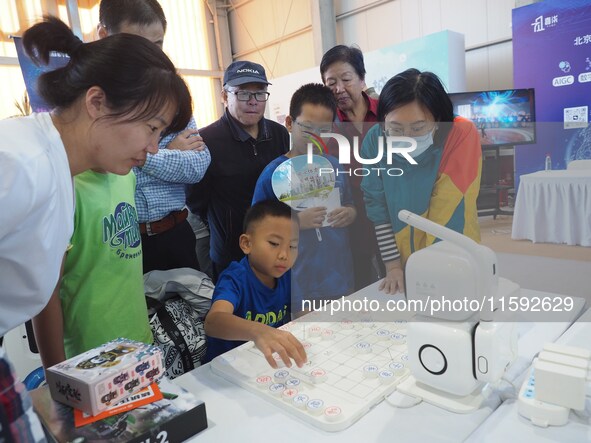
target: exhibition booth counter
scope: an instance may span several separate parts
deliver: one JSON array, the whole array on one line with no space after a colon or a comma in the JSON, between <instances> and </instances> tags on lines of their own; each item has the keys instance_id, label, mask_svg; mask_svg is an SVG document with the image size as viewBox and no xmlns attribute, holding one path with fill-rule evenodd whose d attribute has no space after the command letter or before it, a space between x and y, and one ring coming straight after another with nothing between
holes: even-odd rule
<instances>
[{"instance_id":1,"label":"exhibition booth counter","mask_svg":"<svg viewBox=\"0 0 591 443\"><path fill-rule=\"evenodd\" d=\"M545 242L572 245L591 246L591 170L584 170L569 169L542 171L521 176L516 200L513 220L512 239L528 239L534 242Z\"/></svg>"},{"instance_id":2,"label":"exhibition booth counter","mask_svg":"<svg viewBox=\"0 0 591 443\"><path fill-rule=\"evenodd\" d=\"M200 367L176 379L177 383L192 393L207 404L209 427L193 439L200 442L239 441L259 441L276 437L283 442L320 441L388 441L394 436L402 441L456 442L472 438L481 427L488 426L488 420L498 420L495 410L500 406L505 410L508 402L501 404L500 391L507 392L512 382L518 390L520 382L535 356L546 343L557 341L580 315L585 303L583 298L575 298L567 320L559 322L521 322L516 324L519 337L517 358L499 384L499 389L484 389L488 392L482 405L474 412L463 414L454 413L425 402L405 401L405 395L395 390L384 399L371 407L364 415L345 429L337 432L328 432L318 428L311 420L302 420L298 414L290 412L289 407L279 407L256 392L242 387L215 372L211 363ZM579 437L590 430L588 424L579 428L575 421L569 427L574 433L560 434L560 429L541 430L517 415L517 411L511 411L512 416L507 429L499 430L510 436L515 423L524 428L525 438L530 434L532 439L541 432L560 436L557 441L585 441ZM556 294L521 289L521 297L533 299L561 297ZM357 298L376 297L378 282L352 295ZM572 327L585 328L588 324L578 322ZM589 348L589 344L582 341L581 346Z\"/></svg>"}]
</instances>

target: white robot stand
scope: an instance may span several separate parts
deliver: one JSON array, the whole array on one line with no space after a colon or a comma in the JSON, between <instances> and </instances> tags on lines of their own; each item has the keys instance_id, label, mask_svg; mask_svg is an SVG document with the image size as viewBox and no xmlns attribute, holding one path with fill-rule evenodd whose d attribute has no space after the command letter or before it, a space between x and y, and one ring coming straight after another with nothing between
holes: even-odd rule
<instances>
[{"instance_id":1,"label":"white robot stand","mask_svg":"<svg viewBox=\"0 0 591 443\"><path fill-rule=\"evenodd\" d=\"M456 413L469 413L479 408L483 401L482 388L487 383L494 383L501 379L506 369L516 358L517 338L513 323L494 321L495 301L502 297L516 295L519 291L519 286L505 279L498 279L496 257L493 251L456 232L432 222L403 209L398 217L412 226L443 240L411 255L406 265L406 292L409 303L413 300L424 309L407 325L408 364L412 375L397 387L397 391L417 398Z\"/></svg>"}]
</instances>

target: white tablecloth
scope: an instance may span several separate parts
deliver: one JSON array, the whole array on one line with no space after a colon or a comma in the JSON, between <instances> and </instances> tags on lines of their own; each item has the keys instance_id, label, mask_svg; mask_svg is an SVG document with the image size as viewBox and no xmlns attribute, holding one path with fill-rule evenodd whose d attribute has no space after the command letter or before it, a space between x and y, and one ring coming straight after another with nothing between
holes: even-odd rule
<instances>
[{"instance_id":1,"label":"white tablecloth","mask_svg":"<svg viewBox=\"0 0 591 443\"><path fill-rule=\"evenodd\" d=\"M497 409L491 415L466 441L470 443L486 443L509 442L533 443L548 442L575 443L591 441L591 419L578 416L571 411L567 425L557 427L553 426L543 428L533 425L530 421L519 415L517 402L514 398L505 402ZM555 342L567 346L573 346L591 349L589 338L591 334L591 308ZM518 380L517 386L521 387L522 382L529 373L529 368Z\"/></svg>"},{"instance_id":2,"label":"white tablecloth","mask_svg":"<svg viewBox=\"0 0 591 443\"><path fill-rule=\"evenodd\" d=\"M491 395L477 411L467 414L456 414L424 402L407 409L397 408L384 401L376 405L364 416L344 431L331 433L320 430L302 421L254 394L222 378L211 370L209 363L173 380L178 384L191 392L206 404L208 420L208 428L189 440L198 443L240 442L245 443L256 443L270 441L286 443L321 442L350 443L368 442L375 443L396 441L403 442L455 443L463 441L482 425L499 405L496 395ZM584 299L575 296L572 310L567 321L542 323L518 323L518 357L506 375L506 379L513 380L525 371L535 354L540 351L544 343L556 341L579 315L585 303ZM522 295L529 298L558 295L522 289ZM358 292L357 295L369 294L377 287L377 283Z\"/></svg>"},{"instance_id":3,"label":"white tablecloth","mask_svg":"<svg viewBox=\"0 0 591 443\"><path fill-rule=\"evenodd\" d=\"M528 239L534 242L565 243L569 245L591 246L591 170L558 170L556 171L542 171L521 176L516 200L513 220L512 239Z\"/></svg>"}]
</instances>

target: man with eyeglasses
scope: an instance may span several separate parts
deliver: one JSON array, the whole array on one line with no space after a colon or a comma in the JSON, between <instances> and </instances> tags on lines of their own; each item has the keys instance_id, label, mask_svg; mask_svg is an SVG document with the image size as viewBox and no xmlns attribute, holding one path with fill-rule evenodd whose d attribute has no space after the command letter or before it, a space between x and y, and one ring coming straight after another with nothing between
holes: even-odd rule
<instances>
[{"instance_id":1,"label":"man with eyeglasses","mask_svg":"<svg viewBox=\"0 0 591 443\"><path fill-rule=\"evenodd\" d=\"M246 211L250 206L256 182L260 174L267 164L289 150L289 134L283 126L263 117L269 94L267 88L269 84L263 66L249 61L238 61L231 64L225 71L223 82L222 98L226 106L225 114L218 120L200 131L201 136L211 152L211 164L202 181L189 187L187 195L187 203L191 211L207 217L210 229L210 252L213 268L213 278L215 282L219 274L233 261L239 261L244 256L239 246L239 238L242 233L242 224Z\"/></svg>"}]
</instances>

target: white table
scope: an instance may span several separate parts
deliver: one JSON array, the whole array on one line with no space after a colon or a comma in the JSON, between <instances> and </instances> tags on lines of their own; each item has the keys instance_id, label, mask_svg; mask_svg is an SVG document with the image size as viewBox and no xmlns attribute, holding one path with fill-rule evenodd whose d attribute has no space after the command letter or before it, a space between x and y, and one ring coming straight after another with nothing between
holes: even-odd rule
<instances>
[{"instance_id":1,"label":"white table","mask_svg":"<svg viewBox=\"0 0 591 443\"><path fill-rule=\"evenodd\" d=\"M479 410L470 414L455 414L423 402L408 409L395 408L386 401L380 403L358 421L344 431L333 433L325 432L299 420L252 393L214 374L208 364L176 379L177 383L193 393L206 404L209 427L189 441L214 443L236 441L244 442L279 441L283 443L294 443L326 441L345 442L388 442L394 440L408 442L459 442L469 437L492 413L499 405L498 397L492 395ZM511 380L525 371L534 356L542 347L544 343L557 340L583 310L584 299L575 297L575 306L570 321L549 323L523 323L518 325L520 350L518 359L508 376ZM522 289L523 296L545 296L549 293Z\"/></svg>"},{"instance_id":2,"label":"white table","mask_svg":"<svg viewBox=\"0 0 591 443\"><path fill-rule=\"evenodd\" d=\"M591 246L591 170L555 170L551 171L542 171L521 176L514 211L512 233L512 239L528 239L534 242L565 243L569 245Z\"/></svg>"},{"instance_id":3,"label":"white table","mask_svg":"<svg viewBox=\"0 0 591 443\"><path fill-rule=\"evenodd\" d=\"M490 442L490 443L515 441L526 443L554 442L569 443L591 442L591 421L577 416L571 411L568 423L564 426L543 428L535 426L528 420L518 414L518 406L516 400L510 400L503 403L466 441L473 443ZM562 335L556 342L563 345L581 347L591 349L591 310L587 310L585 314ZM530 370L526 370L517 381L519 387Z\"/></svg>"}]
</instances>

